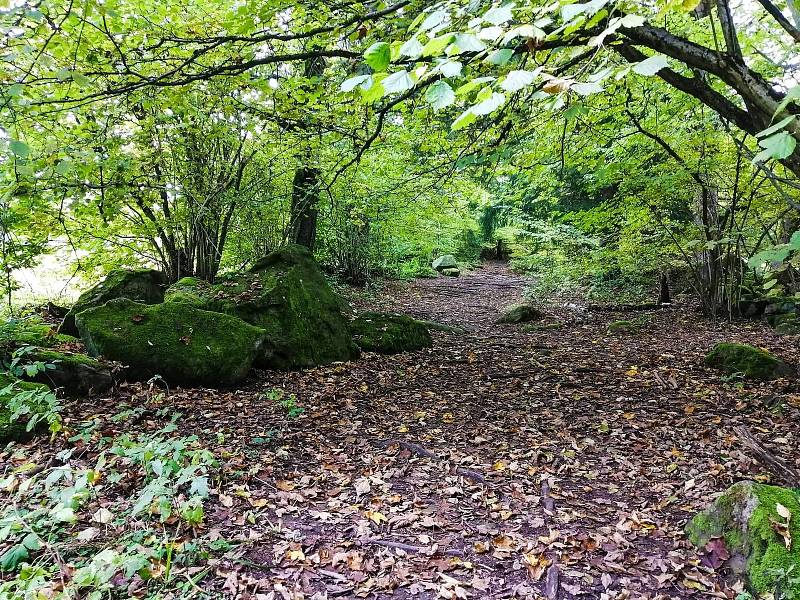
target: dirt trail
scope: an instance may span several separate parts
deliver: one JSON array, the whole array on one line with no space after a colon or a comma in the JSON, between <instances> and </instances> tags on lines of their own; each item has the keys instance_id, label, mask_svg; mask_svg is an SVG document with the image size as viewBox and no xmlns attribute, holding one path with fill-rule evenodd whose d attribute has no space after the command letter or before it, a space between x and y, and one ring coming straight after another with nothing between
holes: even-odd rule
<instances>
[{"instance_id":1,"label":"dirt trail","mask_svg":"<svg viewBox=\"0 0 800 600\"><path fill-rule=\"evenodd\" d=\"M734 597L719 576L701 565L681 532L686 519L734 481L765 475L738 443L732 430L745 423L783 459L797 465L799 402L794 382L769 385L726 383L702 366L702 355L715 342L725 339L758 343L797 363L797 351L759 324L713 327L685 308L643 314L644 327L634 335L608 335L607 322L621 317L550 309L545 322L562 326L525 332L521 326L493 324L500 308L520 298L526 281L497 263L458 278L435 278L391 287L368 307L388 308L468 329L464 335L436 332L434 349L394 356L366 355L359 361L294 373L261 373L249 389L233 393L178 391L170 400L186 414L180 426L190 432L206 429L210 444L222 432L233 469L247 473L238 491L210 511L209 527L223 537L244 539L239 560L225 559L203 586L227 597L284 598L540 598L629 598ZM306 412L293 420L261 394L275 387L295 396ZM784 404L781 412L765 409L765 400Z\"/></svg>"}]
</instances>

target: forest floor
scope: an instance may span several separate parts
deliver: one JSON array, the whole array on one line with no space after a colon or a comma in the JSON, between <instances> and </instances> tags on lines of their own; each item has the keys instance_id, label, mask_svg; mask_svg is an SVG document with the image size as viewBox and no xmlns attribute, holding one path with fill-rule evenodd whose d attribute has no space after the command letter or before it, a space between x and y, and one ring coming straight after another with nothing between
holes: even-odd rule
<instances>
[{"instance_id":1,"label":"forest floor","mask_svg":"<svg viewBox=\"0 0 800 600\"><path fill-rule=\"evenodd\" d=\"M115 397L83 401L69 408L72 425L94 418L107 436L134 428L158 430L169 420L159 408L179 411L178 433L197 436L223 460L222 474L207 504L204 526L181 535L231 542L228 551L211 559L191 595L264 600L274 598L735 598L735 589L703 562L682 533L685 522L737 479L770 479L736 438L734 427L744 425L781 459L800 467L800 387L792 379L765 384L728 381L703 366L703 356L716 341L741 341L767 348L797 365L800 353L792 338L776 336L762 323L712 324L686 306L640 313L595 312L550 306L539 328L494 324L501 308L520 299L527 281L492 262L461 277L386 284L379 294L354 299L362 307L391 309L466 329L465 333L434 332L434 348L395 356L365 355L358 361L291 373L260 372L240 391L179 389L164 395L142 386L122 387ZM113 423L109 418L125 403L144 403L150 407L133 422ZM639 332L609 335L607 323L619 319L639 320ZM297 405L273 401L281 393L284 400L294 394Z\"/></svg>"}]
</instances>

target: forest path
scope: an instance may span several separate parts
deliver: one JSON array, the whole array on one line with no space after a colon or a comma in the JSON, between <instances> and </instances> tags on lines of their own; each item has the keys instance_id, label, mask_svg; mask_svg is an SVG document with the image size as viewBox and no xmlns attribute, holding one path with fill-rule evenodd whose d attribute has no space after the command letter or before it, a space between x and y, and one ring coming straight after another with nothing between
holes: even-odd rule
<instances>
[{"instance_id":1,"label":"forest path","mask_svg":"<svg viewBox=\"0 0 800 600\"><path fill-rule=\"evenodd\" d=\"M378 297L356 299L361 308L392 309L468 329L464 334L434 332L434 348L391 356L366 354L356 361L292 373L259 372L244 390L176 390L167 398L170 408L184 412L177 425L183 434L195 434L225 457L226 486L208 503L206 532L239 543L200 584L215 598L572 598L643 599L735 597L719 576L703 565L683 535L684 522L734 481L764 475L735 439L734 427L745 424L785 460L798 466L800 404L796 382L754 384L726 383L702 365L703 355L714 342L733 339L766 347L797 363L799 352L759 323L713 326L685 307L640 314L642 331L628 335L607 334L607 322L627 316L549 308L544 323L558 328L526 331L521 325L494 325L499 309L521 297L526 280L495 262L459 278L439 278L387 285ZM292 418L272 397L293 395L304 412ZM767 401L784 403L782 411L766 409ZM100 410L84 402L81 409L92 415Z\"/></svg>"}]
</instances>

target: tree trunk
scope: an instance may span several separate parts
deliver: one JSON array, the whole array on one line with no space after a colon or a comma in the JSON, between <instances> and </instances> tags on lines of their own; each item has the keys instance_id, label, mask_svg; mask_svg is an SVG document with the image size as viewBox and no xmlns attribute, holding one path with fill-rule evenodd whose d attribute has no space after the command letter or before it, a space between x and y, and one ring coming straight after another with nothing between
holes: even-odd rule
<instances>
[{"instance_id":1,"label":"tree trunk","mask_svg":"<svg viewBox=\"0 0 800 600\"><path fill-rule=\"evenodd\" d=\"M320 171L312 167L304 166L296 169L293 184L289 239L293 242L307 247L312 250L314 249L318 214L319 186Z\"/></svg>"}]
</instances>

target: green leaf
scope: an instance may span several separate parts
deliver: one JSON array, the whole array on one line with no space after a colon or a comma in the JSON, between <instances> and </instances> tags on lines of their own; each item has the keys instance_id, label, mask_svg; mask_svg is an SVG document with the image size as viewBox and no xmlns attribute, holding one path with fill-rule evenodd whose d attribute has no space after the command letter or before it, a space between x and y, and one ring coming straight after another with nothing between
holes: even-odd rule
<instances>
[{"instance_id":1,"label":"green leaf","mask_svg":"<svg viewBox=\"0 0 800 600\"><path fill-rule=\"evenodd\" d=\"M760 140L758 145L765 149L753 158L753 162L763 162L771 158L779 160L787 158L795 151L797 140L786 131L782 131Z\"/></svg>"},{"instance_id":2,"label":"green leaf","mask_svg":"<svg viewBox=\"0 0 800 600\"><path fill-rule=\"evenodd\" d=\"M561 7L561 12L562 18L564 22L569 22L579 15L583 13L587 10L588 6L587 4L568 4Z\"/></svg>"},{"instance_id":3,"label":"green leaf","mask_svg":"<svg viewBox=\"0 0 800 600\"><path fill-rule=\"evenodd\" d=\"M793 115L790 116L785 118L779 122L764 130L757 133L755 137L759 138L768 136L782 129L793 121L797 118Z\"/></svg>"},{"instance_id":4,"label":"green leaf","mask_svg":"<svg viewBox=\"0 0 800 600\"><path fill-rule=\"evenodd\" d=\"M449 33L432 39L423 47L423 56L432 56L440 54L451 42L455 38L453 34Z\"/></svg>"},{"instance_id":5,"label":"green leaf","mask_svg":"<svg viewBox=\"0 0 800 600\"><path fill-rule=\"evenodd\" d=\"M501 66L505 65L512 58L514 54L514 50L510 49L500 49L494 51L490 53L486 59L486 63L487 62L494 65Z\"/></svg>"},{"instance_id":6,"label":"green leaf","mask_svg":"<svg viewBox=\"0 0 800 600\"><path fill-rule=\"evenodd\" d=\"M661 69L669 66L668 59L664 56L659 54L648 58L638 63L632 67L632 70L638 74L645 76L655 76Z\"/></svg>"},{"instance_id":7,"label":"green leaf","mask_svg":"<svg viewBox=\"0 0 800 600\"><path fill-rule=\"evenodd\" d=\"M443 10L437 10L429 15L423 22L420 27L421 31L428 31L440 27L446 20L448 16L447 12Z\"/></svg>"},{"instance_id":8,"label":"green leaf","mask_svg":"<svg viewBox=\"0 0 800 600\"><path fill-rule=\"evenodd\" d=\"M454 131L462 129L468 126L477 120L477 116L471 109L467 109L452 123L451 128Z\"/></svg>"},{"instance_id":9,"label":"green leaf","mask_svg":"<svg viewBox=\"0 0 800 600\"><path fill-rule=\"evenodd\" d=\"M471 109L475 115L482 116L491 114L505 104L506 98L504 94L495 92L487 99L476 105Z\"/></svg>"},{"instance_id":10,"label":"green leaf","mask_svg":"<svg viewBox=\"0 0 800 600\"><path fill-rule=\"evenodd\" d=\"M424 49L422 45L416 37L412 37L412 38L405 42L400 48L400 55L408 57L412 59L418 59L422 54Z\"/></svg>"},{"instance_id":11,"label":"green leaf","mask_svg":"<svg viewBox=\"0 0 800 600\"><path fill-rule=\"evenodd\" d=\"M457 77L461 75L462 70L463 66L461 62L455 61L447 61L438 65L437 69L443 76L448 77Z\"/></svg>"},{"instance_id":12,"label":"green leaf","mask_svg":"<svg viewBox=\"0 0 800 600\"><path fill-rule=\"evenodd\" d=\"M9 145L11 152L16 156L20 158L28 158L30 151L29 146L25 143L21 141L17 140L12 140Z\"/></svg>"},{"instance_id":13,"label":"green leaf","mask_svg":"<svg viewBox=\"0 0 800 600\"><path fill-rule=\"evenodd\" d=\"M426 91L425 96L425 100L436 110L440 110L453 104L456 98L455 93L447 82L440 80L431 85Z\"/></svg>"},{"instance_id":14,"label":"green leaf","mask_svg":"<svg viewBox=\"0 0 800 600\"><path fill-rule=\"evenodd\" d=\"M784 98L778 106L775 111L775 115L779 115L788 105L789 103L800 99L800 84L790 89L789 90Z\"/></svg>"},{"instance_id":15,"label":"green leaf","mask_svg":"<svg viewBox=\"0 0 800 600\"><path fill-rule=\"evenodd\" d=\"M349 92L371 79L371 75L359 75L350 78L343 82L340 89L344 92Z\"/></svg>"},{"instance_id":16,"label":"green leaf","mask_svg":"<svg viewBox=\"0 0 800 600\"><path fill-rule=\"evenodd\" d=\"M535 71L515 70L509 72L499 86L504 90L511 93L516 92L531 84L535 79L537 74Z\"/></svg>"},{"instance_id":17,"label":"green leaf","mask_svg":"<svg viewBox=\"0 0 800 600\"><path fill-rule=\"evenodd\" d=\"M457 48L457 53L472 52L480 52L486 49L486 47L474 34L464 33L456 33L453 45Z\"/></svg>"},{"instance_id":18,"label":"green leaf","mask_svg":"<svg viewBox=\"0 0 800 600\"><path fill-rule=\"evenodd\" d=\"M384 90L384 95L395 93L400 93L408 90L414 87L415 83L407 71L403 70L388 76L382 83Z\"/></svg>"},{"instance_id":19,"label":"green leaf","mask_svg":"<svg viewBox=\"0 0 800 600\"><path fill-rule=\"evenodd\" d=\"M497 7L494 7L485 13L483 17L485 21L494 25L501 25L511 20L513 17L512 11L515 6L514 2Z\"/></svg>"},{"instance_id":20,"label":"green leaf","mask_svg":"<svg viewBox=\"0 0 800 600\"><path fill-rule=\"evenodd\" d=\"M0 558L0 571L14 571L20 563L29 557L28 549L23 544L16 544L7 550Z\"/></svg>"},{"instance_id":21,"label":"green leaf","mask_svg":"<svg viewBox=\"0 0 800 600\"><path fill-rule=\"evenodd\" d=\"M391 55L391 49L389 44L385 42L377 42L368 48L364 54L364 61L376 72L380 72L385 70L390 63Z\"/></svg>"}]
</instances>

